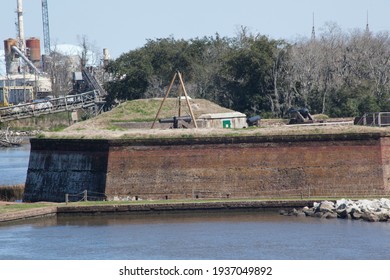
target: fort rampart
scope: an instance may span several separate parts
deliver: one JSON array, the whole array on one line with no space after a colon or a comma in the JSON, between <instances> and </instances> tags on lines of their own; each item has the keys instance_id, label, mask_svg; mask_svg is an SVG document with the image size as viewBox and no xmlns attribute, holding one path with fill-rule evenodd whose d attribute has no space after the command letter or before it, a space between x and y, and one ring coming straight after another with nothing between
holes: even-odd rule
<instances>
[{"instance_id":1,"label":"fort rampart","mask_svg":"<svg viewBox=\"0 0 390 280\"><path fill-rule=\"evenodd\" d=\"M24 201L50 201L63 202L66 194L75 194L87 190L89 194L110 199L168 199L239 198L300 198L323 197L366 197L390 194L390 137L377 133L358 134L298 135L180 138L158 139L95 140L71 139L32 139L30 159L24 197Z\"/></svg>"}]
</instances>

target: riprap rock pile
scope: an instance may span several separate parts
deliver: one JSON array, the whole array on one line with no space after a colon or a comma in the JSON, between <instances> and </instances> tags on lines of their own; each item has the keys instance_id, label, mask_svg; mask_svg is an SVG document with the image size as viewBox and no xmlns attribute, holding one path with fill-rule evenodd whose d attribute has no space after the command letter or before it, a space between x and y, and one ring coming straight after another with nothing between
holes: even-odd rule
<instances>
[{"instance_id":1,"label":"riprap rock pile","mask_svg":"<svg viewBox=\"0 0 390 280\"><path fill-rule=\"evenodd\" d=\"M371 222L385 222L390 221L390 199L382 198L381 199L367 200L359 200L355 201L347 199L342 199L335 202L329 201L323 201L319 203L314 202L313 207L305 207L300 210L293 209L292 211L280 211L280 214L285 215L306 216L322 218L332 218L353 219L357 220L360 219Z\"/></svg>"}]
</instances>

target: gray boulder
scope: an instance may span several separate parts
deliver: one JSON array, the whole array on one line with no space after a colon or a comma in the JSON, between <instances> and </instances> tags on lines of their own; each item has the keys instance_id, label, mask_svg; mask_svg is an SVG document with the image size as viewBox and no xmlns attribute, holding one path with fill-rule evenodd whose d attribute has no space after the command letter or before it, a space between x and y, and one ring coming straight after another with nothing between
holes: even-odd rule
<instances>
[{"instance_id":1,"label":"gray boulder","mask_svg":"<svg viewBox=\"0 0 390 280\"><path fill-rule=\"evenodd\" d=\"M334 203L330 201L314 202L312 208L305 207L300 210L295 209L289 212L288 215L300 216L304 216L316 217L326 219L333 218L354 219L356 220L361 219L372 222L385 221L390 221L390 199L382 198L380 199L351 201L353 200L343 199L338 200Z\"/></svg>"},{"instance_id":2,"label":"gray boulder","mask_svg":"<svg viewBox=\"0 0 390 280\"><path fill-rule=\"evenodd\" d=\"M316 211L318 212L314 212L314 215L313 213L312 217L321 218L322 218L322 217L324 214L324 212Z\"/></svg>"},{"instance_id":3,"label":"gray boulder","mask_svg":"<svg viewBox=\"0 0 390 280\"><path fill-rule=\"evenodd\" d=\"M303 213L307 216L312 217L314 216L315 210L312 208L304 207L306 208L302 209Z\"/></svg>"},{"instance_id":4,"label":"gray boulder","mask_svg":"<svg viewBox=\"0 0 390 280\"><path fill-rule=\"evenodd\" d=\"M306 217L306 214L302 211L296 211L298 212L294 213L295 216L300 217Z\"/></svg>"},{"instance_id":5,"label":"gray boulder","mask_svg":"<svg viewBox=\"0 0 390 280\"><path fill-rule=\"evenodd\" d=\"M352 208L351 212L350 213L351 218L355 220L357 220L361 218L362 216L362 215L361 211L356 208Z\"/></svg>"},{"instance_id":6,"label":"gray boulder","mask_svg":"<svg viewBox=\"0 0 390 280\"><path fill-rule=\"evenodd\" d=\"M378 222L380 219L380 217L376 214L372 212L364 212L361 216L362 219L366 221L373 222Z\"/></svg>"},{"instance_id":7,"label":"gray boulder","mask_svg":"<svg viewBox=\"0 0 390 280\"><path fill-rule=\"evenodd\" d=\"M385 222L389 220L390 216L390 214L389 210L385 209L383 209L379 212L374 213L379 217L379 221L381 222Z\"/></svg>"},{"instance_id":8,"label":"gray boulder","mask_svg":"<svg viewBox=\"0 0 390 280\"><path fill-rule=\"evenodd\" d=\"M336 210L337 216L338 217L344 219L348 219L350 216L347 208L343 208L345 209L338 209Z\"/></svg>"},{"instance_id":9,"label":"gray boulder","mask_svg":"<svg viewBox=\"0 0 390 280\"><path fill-rule=\"evenodd\" d=\"M331 212L328 212L324 213L321 217L321 219L330 219L337 218L338 214L337 216L337 213Z\"/></svg>"},{"instance_id":10,"label":"gray boulder","mask_svg":"<svg viewBox=\"0 0 390 280\"><path fill-rule=\"evenodd\" d=\"M337 200L335 205L336 209L340 209L349 208L351 206L355 205L355 203L351 200L343 199L339 199L341 200Z\"/></svg>"},{"instance_id":11,"label":"gray boulder","mask_svg":"<svg viewBox=\"0 0 390 280\"><path fill-rule=\"evenodd\" d=\"M378 201L380 201L381 207L383 209L385 209L390 210L390 199L382 198Z\"/></svg>"},{"instance_id":12,"label":"gray boulder","mask_svg":"<svg viewBox=\"0 0 390 280\"><path fill-rule=\"evenodd\" d=\"M285 215L285 216L289 213L287 211L282 209L282 210L279 211L280 216L281 215Z\"/></svg>"},{"instance_id":13,"label":"gray boulder","mask_svg":"<svg viewBox=\"0 0 390 280\"><path fill-rule=\"evenodd\" d=\"M319 211L324 213L327 212L334 212L336 210L335 206L333 202L325 201L323 201L323 203L322 201L316 211L318 212Z\"/></svg>"},{"instance_id":14,"label":"gray boulder","mask_svg":"<svg viewBox=\"0 0 390 280\"><path fill-rule=\"evenodd\" d=\"M375 199L373 200L360 200L356 202L357 207L363 212L372 212L377 211L381 208L381 204L379 200Z\"/></svg>"}]
</instances>

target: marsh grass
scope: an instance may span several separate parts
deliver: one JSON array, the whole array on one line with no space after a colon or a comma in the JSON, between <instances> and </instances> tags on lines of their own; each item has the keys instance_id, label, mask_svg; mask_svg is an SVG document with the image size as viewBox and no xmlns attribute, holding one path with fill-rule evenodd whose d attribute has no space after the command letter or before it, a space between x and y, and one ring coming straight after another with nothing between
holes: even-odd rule
<instances>
[{"instance_id":1,"label":"marsh grass","mask_svg":"<svg viewBox=\"0 0 390 280\"><path fill-rule=\"evenodd\" d=\"M10 201L21 200L23 197L24 189L24 185L16 185L12 186L0 186L0 201Z\"/></svg>"}]
</instances>

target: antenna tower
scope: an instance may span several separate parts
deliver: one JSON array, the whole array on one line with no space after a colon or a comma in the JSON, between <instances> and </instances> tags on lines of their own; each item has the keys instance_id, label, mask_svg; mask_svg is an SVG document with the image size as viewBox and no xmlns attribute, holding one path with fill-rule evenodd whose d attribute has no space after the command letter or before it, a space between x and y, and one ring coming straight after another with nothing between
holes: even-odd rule
<instances>
[{"instance_id":1,"label":"antenna tower","mask_svg":"<svg viewBox=\"0 0 390 280\"><path fill-rule=\"evenodd\" d=\"M50 39L49 20L48 5L47 0L42 0L42 16L43 26L44 44L45 54L48 55L50 54Z\"/></svg>"},{"instance_id":2,"label":"antenna tower","mask_svg":"<svg viewBox=\"0 0 390 280\"><path fill-rule=\"evenodd\" d=\"M314 15L314 11L313 13L313 20L312 31L311 38L314 42L316 36L315 33L315 26Z\"/></svg>"}]
</instances>

